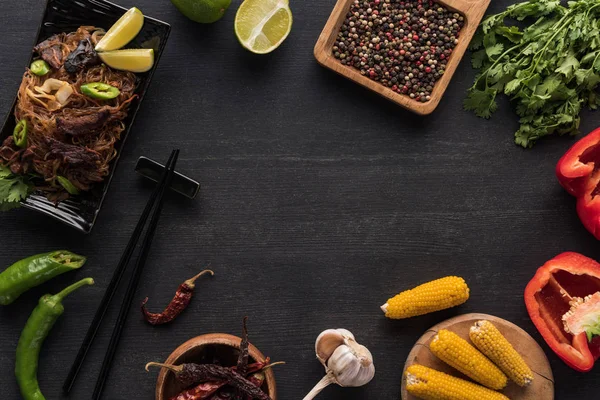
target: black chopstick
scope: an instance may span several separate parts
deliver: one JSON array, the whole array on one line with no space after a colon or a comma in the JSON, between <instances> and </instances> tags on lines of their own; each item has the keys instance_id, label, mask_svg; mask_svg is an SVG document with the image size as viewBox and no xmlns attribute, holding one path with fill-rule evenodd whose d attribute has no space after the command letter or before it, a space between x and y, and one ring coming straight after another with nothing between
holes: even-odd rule
<instances>
[{"instance_id":1,"label":"black chopstick","mask_svg":"<svg viewBox=\"0 0 600 400\"><path fill-rule=\"evenodd\" d=\"M63 385L63 393L68 394L72 388L89 350L96 336L105 315L135 249L145 226L148 218L155 204L158 197L163 193L162 188L166 185L170 167L174 160L176 155L175 149L171 154L164 171L158 184L151 195L117 267L109 284L86 335L75 360Z\"/></svg>"},{"instance_id":2,"label":"black chopstick","mask_svg":"<svg viewBox=\"0 0 600 400\"><path fill-rule=\"evenodd\" d=\"M103 363L99 374L93 394L92 400L99 400L104 389L120 339L122 332L125 323L140 280L141 274L147 260L156 229L158 224L164 203L164 195L168 190L172 182L179 153L179 150L176 150L174 157L167 171L167 175L165 184L161 186L157 205L152 216L149 226L143 241L140 255L137 261L128 285L124 300L121 306L119 313Z\"/></svg>"}]
</instances>

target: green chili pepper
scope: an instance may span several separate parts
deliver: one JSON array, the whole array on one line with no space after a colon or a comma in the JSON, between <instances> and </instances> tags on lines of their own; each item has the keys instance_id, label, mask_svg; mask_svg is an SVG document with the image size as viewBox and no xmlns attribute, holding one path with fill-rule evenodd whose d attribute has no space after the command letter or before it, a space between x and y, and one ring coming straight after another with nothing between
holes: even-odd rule
<instances>
[{"instance_id":1,"label":"green chili pepper","mask_svg":"<svg viewBox=\"0 0 600 400\"><path fill-rule=\"evenodd\" d=\"M33 61L30 66L30 69L32 73L39 76L43 76L50 72L50 68L47 62L43 60L39 60Z\"/></svg>"},{"instance_id":2,"label":"green chili pepper","mask_svg":"<svg viewBox=\"0 0 600 400\"><path fill-rule=\"evenodd\" d=\"M18 147L25 148L27 147L27 122L25 119L21 119L14 128L13 133L13 138L14 142Z\"/></svg>"},{"instance_id":3,"label":"green chili pepper","mask_svg":"<svg viewBox=\"0 0 600 400\"><path fill-rule=\"evenodd\" d=\"M80 193L77 187L70 181L66 178L62 176L57 176L57 179L60 185L65 189L66 189L69 194L73 195L77 195Z\"/></svg>"},{"instance_id":4,"label":"green chili pepper","mask_svg":"<svg viewBox=\"0 0 600 400\"><path fill-rule=\"evenodd\" d=\"M80 89L82 93L89 97L96 99L103 100L107 100L116 98L120 93L119 89L108 84L100 82L94 82L81 85Z\"/></svg>"},{"instance_id":5,"label":"green chili pepper","mask_svg":"<svg viewBox=\"0 0 600 400\"><path fill-rule=\"evenodd\" d=\"M57 251L36 255L26 258L13 264L0 274L0 305L6 305L10 304L17 299L20 295L28 290L45 282L63 273L82 267L86 262L86 258L67 251Z\"/></svg>"},{"instance_id":6,"label":"green chili pepper","mask_svg":"<svg viewBox=\"0 0 600 400\"><path fill-rule=\"evenodd\" d=\"M93 278L86 278L66 288L58 294L54 295L47 294L41 297L37 306L31 314L22 332L17 346L15 372L22 396L24 400L46 400L40 389L37 378L37 373L39 354L43 343L58 318L63 314L64 310L62 302L65 297L74 291L85 285L94 285Z\"/></svg>"}]
</instances>

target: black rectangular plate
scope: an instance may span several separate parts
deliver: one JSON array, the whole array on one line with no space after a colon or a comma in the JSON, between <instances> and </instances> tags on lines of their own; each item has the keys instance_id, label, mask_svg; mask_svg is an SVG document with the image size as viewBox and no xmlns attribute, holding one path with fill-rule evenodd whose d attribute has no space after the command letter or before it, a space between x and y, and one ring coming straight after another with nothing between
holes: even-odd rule
<instances>
[{"instance_id":1,"label":"black rectangular plate","mask_svg":"<svg viewBox=\"0 0 600 400\"><path fill-rule=\"evenodd\" d=\"M144 96L148 88L157 65L166 44L171 28L169 24L156 19L145 16L144 26L135 39L125 47L130 48L154 48L155 62L151 70L142 74L136 74L138 81L135 93L139 96L129 107L128 115L124 122L126 128L122 134L121 139L116 145L117 157L111 162L110 173L103 182L98 184L89 192L69 199L56 206L52 203L41 193L33 193L23 203L23 207L40 212L56 219L84 233L89 233L93 227L115 172L122 149ZM48 0L44 14L34 45L57 33L75 31L80 25L91 25L108 30L128 9L104 0ZM0 132L0 141L12 134L15 124L14 111L17 99L16 98Z\"/></svg>"}]
</instances>

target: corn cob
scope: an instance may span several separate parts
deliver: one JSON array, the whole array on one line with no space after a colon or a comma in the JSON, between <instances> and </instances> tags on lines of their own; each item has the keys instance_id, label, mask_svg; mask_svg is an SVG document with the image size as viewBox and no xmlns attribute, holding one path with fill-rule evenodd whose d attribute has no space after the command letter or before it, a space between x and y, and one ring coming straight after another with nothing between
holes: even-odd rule
<instances>
[{"instance_id":1,"label":"corn cob","mask_svg":"<svg viewBox=\"0 0 600 400\"><path fill-rule=\"evenodd\" d=\"M453 276L449 276L423 284L413 289L405 291L388 300L381 308L385 313L386 317L394 319L402 319L425 314L457 306L467 301L469 297L469 289L463 278Z\"/></svg>"},{"instance_id":2,"label":"corn cob","mask_svg":"<svg viewBox=\"0 0 600 400\"><path fill-rule=\"evenodd\" d=\"M435 356L462 373L477 382L491 389L498 390L504 388L507 384L508 380L505 374L479 351L465 340L453 332L444 329L439 331L430 344L430 349Z\"/></svg>"},{"instance_id":3,"label":"corn cob","mask_svg":"<svg viewBox=\"0 0 600 400\"><path fill-rule=\"evenodd\" d=\"M533 374L531 370L520 355L494 325L489 321L483 320L477 322L470 330L469 335L471 340L479 350L495 363L508 377L520 386L527 386L533 381Z\"/></svg>"},{"instance_id":4,"label":"corn cob","mask_svg":"<svg viewBox=\"0 0 600 400\"><path fill-rule=\"evenodd\" d=\"M418 364L413 364L407 368L405 375L406 377L406 389L413 395L425 400L509 400L509 398L500 393L468 381L461 379L452 376Z\"/></svg>"}]
</instances>

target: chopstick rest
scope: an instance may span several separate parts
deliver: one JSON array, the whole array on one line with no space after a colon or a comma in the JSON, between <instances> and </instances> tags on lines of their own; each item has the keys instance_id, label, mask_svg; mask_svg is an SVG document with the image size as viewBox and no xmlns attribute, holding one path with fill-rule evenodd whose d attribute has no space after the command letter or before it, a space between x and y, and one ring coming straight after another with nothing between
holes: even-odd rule
<instances>
[{"instance_id":1,"label":"chopstick rest","mask_svg":"<svg viewBox=\"0 0 600 400\"><path fill-rule=\"evenodd\" d=\"M194 199L199 192L201 187L200 183L178 172L175 172L173 178L172 184L170 185L170 189L190 199ZM135 171L141 175L155 182L158 182L165 170L165 166L147 157L141 156L136 164Z\"/></svg>"}]
</instances>

